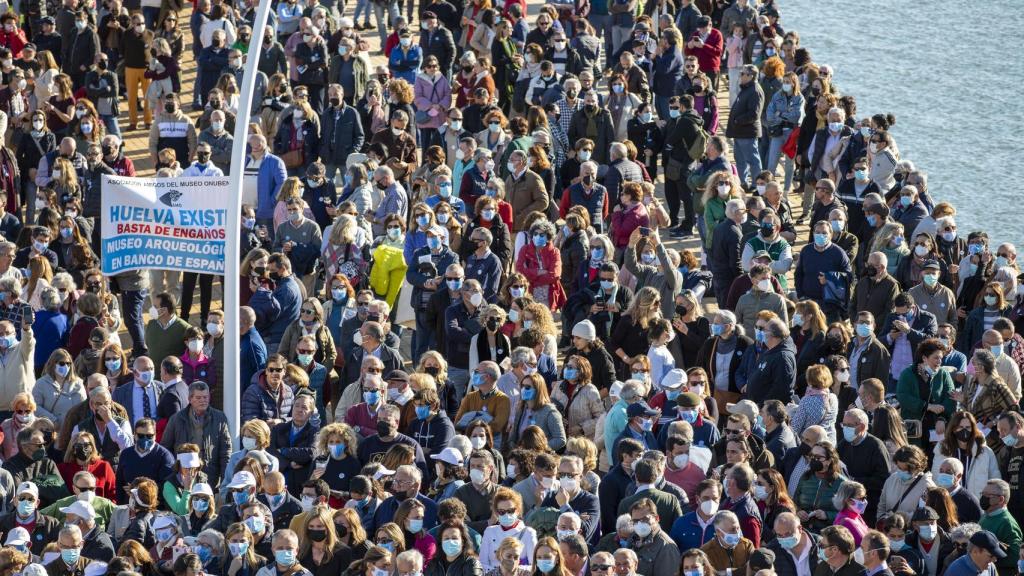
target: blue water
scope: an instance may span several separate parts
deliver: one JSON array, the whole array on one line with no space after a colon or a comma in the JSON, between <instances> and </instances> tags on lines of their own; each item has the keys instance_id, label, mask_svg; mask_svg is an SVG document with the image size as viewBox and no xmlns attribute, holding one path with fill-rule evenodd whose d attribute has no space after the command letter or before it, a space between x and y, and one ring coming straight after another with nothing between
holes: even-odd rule
<instances>
[{"instance_id":1,"label":"blue water","mask_svg":"<svg viewBox=\"0 0 1024 576\"><path fill-rule=\"evenodd\" d=\"M957 209L957 223L962 235L971 230L985 230L998 241L1024 243L1024 210L1022 206L1024 111L1021 83L1024 78L1024 3L1020 0L983 0L979 2L917 2L905 0L859 0L855 2L822 2L818 0L786 0L780 3L784 28L799 31L802 45L810 50L816 62L832 65L840 92L857 96L858 117L880 113L893 113L897 120L892 132L902 156L929 174L929 189L937 199L951 202Z\"/></svg>"}]
</instances>

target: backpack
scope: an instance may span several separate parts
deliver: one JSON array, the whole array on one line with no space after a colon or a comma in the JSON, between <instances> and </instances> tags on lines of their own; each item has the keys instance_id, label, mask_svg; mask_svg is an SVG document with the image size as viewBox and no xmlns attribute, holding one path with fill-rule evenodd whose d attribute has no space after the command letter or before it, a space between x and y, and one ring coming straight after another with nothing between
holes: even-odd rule
<instances>
[{"instance_id":1,"label":"backpack","mask_svg":"<svg viewBox=\"0 0 1024 576\"><path fill-rule=\"evenodd\" d=\"M687 148L688 155L692 161L698 161L704 156L708 140L710 136L708 132L703 127L699 126L697 128L697 134L692 143Z\"/></svg>"}]
</instances>

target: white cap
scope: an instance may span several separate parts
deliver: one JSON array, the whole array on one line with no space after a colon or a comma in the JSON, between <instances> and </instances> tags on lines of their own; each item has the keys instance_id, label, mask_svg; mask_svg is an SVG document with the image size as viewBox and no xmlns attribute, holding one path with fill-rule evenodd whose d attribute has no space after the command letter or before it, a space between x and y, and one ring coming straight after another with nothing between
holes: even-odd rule
<instances>
[{"instance_id":1,"label":"white cap","mask_svg":"<svg viewBox=\"0 0 1024 576\"><path fill-rule=\"evenodd\" d=\"M212 489L210 485L206 483L197 483L193 485L191 491L191 495L205 495L212 498L214 495Z\"/></svg>"},{"instance_id":2,"label":"white cap","mask_svg":"<svg viewBox=\"0 0 1024 576\"><path fill-rule=\"evenodd\" d=\"M339 21L340 28L354 28L354 23L352 18L346 17L342 17Z\"/></svg>"},{"instance_id":3,"label":"white cap","mask_svg":"<svg viewBox=\"0 0 1024 576\"><path fill-rule=\"evenodd\" d=\"M256 481L252 473L247 471L239 471L234 474L228 488L235 489L249 487L256 487Z\"/></svg>"},{"instance_id":4,"label":"white cap","mask_svg":"<svg viewBox=\"0 0 1024 576\"><path fill-rule=\"evenodd\" d=\"M26 529L20 526L12 529L8 534L4 543L7 546L17 546L29 544L31 539L30 535Z\"/></svg>"},{"instance_id":5,"label":"white cap","mask_svg":"<svg viewBox=\"0 0 1024 576\"><path fill-rule=\"evenodd\" d=\"M451 447L446 447L438 454L431 455L430 458L434 460L438 460L455 466L463 466L463 460L461 452Z\"/></svg>"},{"instance_id":6,"label":"white cap","mask_svg":"<svg viewBox=\"0 0 1024 576\"><path fill-rule=\"evenodd\" d=\"M162 514L157 516L153 521L152 527L154 531L169 527L176 527L177 523L174 517L169 514Z\"/></svg>"},{"instance_id":7,"label":"white cap","mask_svg":"<svg viewBox=\"0 0 1024 576\"><path fill-rule=\"evenodd\" d=\"M624 382L616 380L610 388L609 391L609 396L615 397L619 397L622 389L624 385Z\"/></svg>"},{"instance_id":8,"label":"white cap","mask_svg":"<svg viewBox=\"0 0 1024 576\"><path fill-rule=\"evenodd\" d=\"M38 488L34 483L29 481L25 481L18 485L16 493L19 496L26 493L30 493L38 499L39 497L39 492Z\"/></svg>"},{"instance_id":9,"label":"white cap","mask_svg":"<svg viewBox=\"0 0 1024 576\"><path fill-rule=\"evenodd\" d=\"M663 376L659 386L664 389L674 390L680 388L683 383L687 381L687 376L684 370L676 368L676 369L671 370Z\"/></svg>"},{"instance_id":10,"label":"white cap","mask_svg":"<svg viewBox=\"0 0 1024 576\"><path fill-rule=\"evenodd\" d=\"M84 576L104 576L107 571L107 563L97 561L93 561L88 564L84 570Z\"/></svg>"},{"instance_id":11,"label":"white cap","mask_svg":"<svg viewBox=\"0 0 1024 576\"><path fill-rule=\"evenodd\" d=\"M96 516L96 512L90 504L84 501L77 500L68 506L60 508L60 512L67 514L73 514L81 518L91 521L95 520Z\"/></svg>"},{"instance_id":12,"label":"white cap","mask_svg":"<svg viewBox=\"0 0 1024 576\"><path fill-rule=\"evenodd\" d=\"M746 416L749 420L752 427L755 423L756 419L759 414L759 409L756 403L750 400L745 399L735 403L727 403L726 409L729 414L740 414Z\"/></svg>"},{"instance_id":13,"label":"white cap","mask_svg":"<svg viewBox=\"0 0 1024 576\"><path fill-rule=\"evenodd\" d=\"M37 563L33 563L23 568L21 574L25 576L47 576L46 568L41 564ZM47 554L44 554L44 560L47 556ZM56 553L58 558L60 553ZM43 563L46 564L45 560Z\"/></svg>"},{"instance_id":14,"label":"white cap","mask_svg":"<svg viewBox=\"0 0 1024 576\"><path fill-rule=\"evenodd\" d=\"M187 469L199 468L202 463L198 454L193 452L185 452L177 455L177 459L182 468L189 468Z\"/></svg>"},{"instance_id":15,"label":"white cap","mask_svg":"<svg viewBox=\"0 0 1024 576\"><path fill-rule=\"evenodd\" d=\"M384 468L382 468L374 474L373 479L375 480L379 480L382 478L389 476L393 476L395 473L395 471Z\"/></svg>"}]
</instances>

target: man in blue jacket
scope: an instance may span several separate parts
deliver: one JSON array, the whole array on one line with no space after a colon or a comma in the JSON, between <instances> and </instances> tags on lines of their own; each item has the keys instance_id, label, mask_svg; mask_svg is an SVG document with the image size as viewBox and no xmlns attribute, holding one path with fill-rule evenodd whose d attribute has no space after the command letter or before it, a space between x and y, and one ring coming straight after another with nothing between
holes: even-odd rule
<instances>
[{"instance_id":1,"label":"man in blue jacket","mask_svg":"<svg viewBox=\"0 0 1024 576\"><path fill-rule=\"evenodd\" d=\"M641 400L628 406L626 411L628 424L616 440L613 446L613 465L618 465L618 451L617 447L620 442L627 438L635 439L643 445L645 451L660 449L657 440L652 431L656 419L660 412L651 408L645 401Z\"/></svg>"},{"instance_id":2,"label":"man in blue jacket","mask_svg":"<svg viewBox=\"0 0 1024 576\"><path fill-rule=\"evenodd\" d=\"M469 347L472 337L484 330L480 318L480 309L484 302L482 288L477 280L468 279L464 281L458 298L453 298L453 304L445 311L446 358L449 364L448 379L454 386L458 397L464 397L469 377Z\"/></svg>"},{"instance_id":3,"label":"man in blue jacket","mask_svg":"<svg viewBox=\"0 0 1024 576\"><path fill-rule=\"evenodd\" d=\"M266 362L268 355L268 350L260 334L254 327L256 315L252 308L248 306L241 306L239 316L241 334L240 345L240 375L241 391L245 391L254 376Z\"/></svg>"},{"instance_id":4,"label":"man in blue jacket","mask_svg":"<svg viewBox=\"0 0 1024 576\"><path fill-rule=\"evenodd\" d=\"M757 367L748 379L746 397L761 406L766 400L775 399L786 404L792 400L796 376L796 348L790 336L789 328L782 320L775 318L767 323L765 329L765 350L759 355Z\"/></svg>"},{"instance_id":5,"label":"man in blue jacket","mask_svg":"<svg viewBox=\"0 0 1024 576\"><path fill-rule=\"evenodd\" d=\"M290 324L299 318L302 296L298 282L292 273L290 261L285 254L275 253L268 260L268 268L271 279L277 284L272 292L265 288L259 288L250 303L257 315L257 328L264 339L269 350L276 351L284 332Z\"/></svg>"},{"instance_id":6,"label":"man in blue jacket","mask_svg":"<svg viewBox=\"0 0 1024 576\"><path fill-rule=\"evenodd\" d=\"M246 158L245 170L247 174L257 174L257 197L256 216L257 224L267 226L269 232L272 236L274 228L273 215L277 200L277 196L287 176L286 168L282 160L268 151L266 137L258 134L252 134L248 140L250 151Z\"/></svg>"}]
</instances>

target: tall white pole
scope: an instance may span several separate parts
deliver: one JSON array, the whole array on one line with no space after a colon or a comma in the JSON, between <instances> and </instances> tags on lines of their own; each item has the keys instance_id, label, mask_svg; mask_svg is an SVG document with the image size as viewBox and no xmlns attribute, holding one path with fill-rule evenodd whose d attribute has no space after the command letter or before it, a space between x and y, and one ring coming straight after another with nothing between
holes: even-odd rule
<instances>
[{"instance_id":1,"label":"tall white pole","mask_svg":"<svg viewBox=\"0 0 1024 576\"><path fill-rule=\"evenodd\" d=\"M230 200L228 212L225 272L223 301L225 314L224 409L232 436L240 436L240 401L242 384L240 380L240 329L238 311L240 307L240 232L246 146L251 109L255 88L257 66L264 35L264 30L271 7L271 0L260 0L247 54L241 89L240 100L236 117L230 168Z\"/></svg>"}]
</instances>

